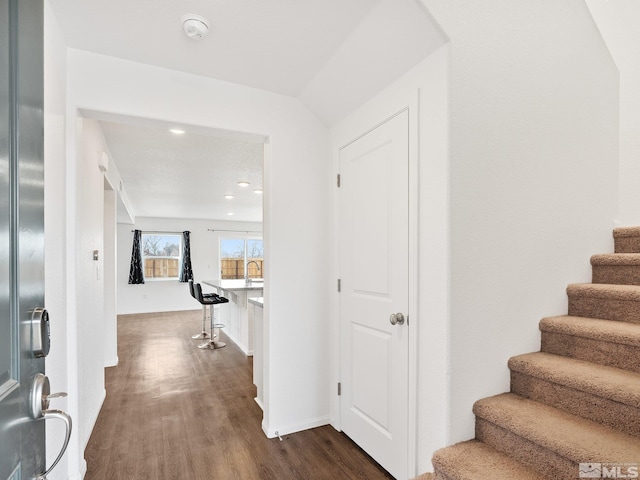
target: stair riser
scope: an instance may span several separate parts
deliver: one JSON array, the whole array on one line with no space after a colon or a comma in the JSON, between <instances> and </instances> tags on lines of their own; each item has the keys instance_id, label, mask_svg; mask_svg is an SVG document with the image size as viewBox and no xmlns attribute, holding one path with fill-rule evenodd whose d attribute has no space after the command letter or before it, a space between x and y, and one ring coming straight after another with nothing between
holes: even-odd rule
<instances>
[{"instance_id":1,"label":"stair riser","mask_svg":"<svg viewBox=\"0 0 640 480\"><path fill-rule=\"evenodd\" d=\"M413 480L435 480L434 474L432 473L426 473L419 475L420 476L414 478Z\"/></svg>"},{"instance_id":2,"label":"stair riser","mask_svg":"<svg viewBox=\"0 0 640 480\"><path fill-rule=\"evenodd\" d=\"M434 472L432 476L432 480L451 480L451 479L436 468L434 468Z\"/></svg>"},{"instance_id":3,"label":"stair riser","mask_svg":"<svg viewBox=\"0 0 640 480\"><path fill-rule=\"evenodd\" d=\"M615 253L640 253L640 237L634 236L636 237L619 237L614 239L615 249Z\"/></svg>"},{"instance_id":4,"label":"stair riser","mask_svg":"<svg viewBox=\"0 0 640 480\"><path fill-rule=\"evenodd\" d=\"M636 436L640 436L640 409L578 390L518 372L511 372L511 391L531 399L554 407L596 422L600 423Z\"/></svg>"},{"instance_id":5,"label":"stair riser","mask_svg":"<svg viewBox=\"0 0 640 480\"><path fill-rule=\"evenodd\" d=\"M484 442L488 445L510 456L523 464L552 479L575 479L578 475L579 464L567 459L553 451L526 439L508 430L502 428L481 418L476 417L476 438ZM486 478L492 478L488 474Z\"/></svg>"},{"instance_id":6,"label":"stair riser","mask_svg":"<svg viewBox=\"0 0 640 480\"><path fill-rule=\"evenodd\" d=\"M640 302L635 301L600 298L576 295L569 295L569 299L568 314L572 316L586 317L627 322L632 323L640 323Z\"/></svg>"},{"instance_id":7,"label":"stair riser","mask_svg":"<svg viewBox=\"0 0 640 480\"><path fill-rule=\"evenodd\" d=\"M640 285L640 267L631 265L594 265L592 268L592 283L597 284L637 285Z\"/></svg>"},{"instance_id":8,"label":"stair riser","mask_svg":"<svg viewBox=\"0 0 640 480\"><path fill-rule=\"evenodd\" d=\"M622 344L614 343L571 335L552 332L541 331L541 351L544 352L587 361L598 364L628 370L633 372L640 373L640 348Z\"/></svg>"}]
</instances>

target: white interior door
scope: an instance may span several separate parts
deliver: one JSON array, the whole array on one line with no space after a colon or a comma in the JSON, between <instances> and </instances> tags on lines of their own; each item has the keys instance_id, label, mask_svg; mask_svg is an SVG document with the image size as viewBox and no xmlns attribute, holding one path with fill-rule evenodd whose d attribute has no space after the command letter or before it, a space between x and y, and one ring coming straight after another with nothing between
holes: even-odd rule
<instances>
[{"instance_id":1,"label":"white interior door","mask_svg":"<svg viewBox=\"0 0 640 480\"><path fill-rule=\"evenodd\" d=\"M397 479L406 480L408 473L408 301L409 255L408 234L409 197L408 192L408 111L405 110L340 150L340 267L341 289L340 297L341 371L341 420L342 430Z\"/></svg>"}]
</instances>

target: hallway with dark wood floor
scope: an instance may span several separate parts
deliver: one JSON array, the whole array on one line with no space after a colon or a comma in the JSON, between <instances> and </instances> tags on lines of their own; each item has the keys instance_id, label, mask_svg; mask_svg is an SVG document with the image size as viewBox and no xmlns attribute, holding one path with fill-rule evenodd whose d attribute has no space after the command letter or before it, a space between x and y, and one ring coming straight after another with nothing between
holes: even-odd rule
<instances>
[{"instance_id":1,"label":"hallway with dark wood floor","mask_svg":"<svg viewBox=\"0 0 640 480\"><path fill-rule=\"evenodd\" d=\"M199 330L200 311L119 316L118 322L118 366L106 369L106 399L85 452L88 467L85 480L202 480L209 479L232 480L317 480L356 479L376 480L393 479L345 435L328 426L284 436L283 441L266 438L261 428L262 412L254 400L256 392L252 382L252 358L246 356L228 339L226 348L214 351L197 349L199 341L190 338Z\"/></svg>"}]
</instances>

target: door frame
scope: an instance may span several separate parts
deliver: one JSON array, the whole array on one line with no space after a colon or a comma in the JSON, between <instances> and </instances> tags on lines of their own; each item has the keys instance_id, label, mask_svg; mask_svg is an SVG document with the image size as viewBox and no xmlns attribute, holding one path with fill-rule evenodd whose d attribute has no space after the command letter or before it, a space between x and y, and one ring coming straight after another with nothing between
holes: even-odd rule
<instances>
[{"instance_id":1,"label":"door frame","mask_svg":"<svg viewBox=\"0 0 640 480\"><path fill-rule=\"evenodd\" d=\"M340 206L339 191L337 187L337 177L340 165L340 150L383 124L406 109L409 115L409 183L409 224L408 228L409 242L409 312L408 407L408 444L407 458L409 478L417 476L418 367L419 291L419 124L419 89L413 88L405 91L401 97L390 95L383 95L371 101L333 127L331 131L332 175L333 194L332 201L331 290L331 320L329 326L330 345L332 345L330 372L330 422L333 427L341 432L340 398L338 394L337 386L340 381L340 299L337 287L340 269L339 261L340 223L339 210Z\"/></svg>"}]
</instances>

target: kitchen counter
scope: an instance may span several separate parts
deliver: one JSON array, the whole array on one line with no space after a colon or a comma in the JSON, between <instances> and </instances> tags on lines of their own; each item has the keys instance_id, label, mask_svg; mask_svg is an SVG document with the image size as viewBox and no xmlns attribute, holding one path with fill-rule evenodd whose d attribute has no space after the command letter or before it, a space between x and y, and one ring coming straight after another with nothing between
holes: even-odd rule
<instances>
[{"instance_id":1,"label":"kitchen counter","mask_svg":"<svg viewBox=\"0 0 640 480\"><path fill-rule=\"evenodd\" d=\"M208 280L201 282L207 285L217 288L217 289L231 292L248 291L254 291L258 290L262 291L264 283L263 281L255 282L247 285L245 279L234 279L230 280Z\"/></svg>"},{"instance_id":2,"label":"kitchen counter","mask_svg":"<svg viewBox=\"0 0 640 480\"><path fill-rule=\"evenodd\" d=\"M244 279L222 280L204 280L202 283L215 288L218 294L228 299L230 303L220 304L218 308L218 316L216 321L225 325L224 331L228 338L234 342L247 356L252 356L254 347L254 326L253 317L249 317L249 302L256 298L263 298L263 281L247 285Z\"/></svg>"},{"instance_id":3,"label":"kitchen counter","mask_svg":"<svg viewBox=\"0 0 640 480\"><path fill-rule=\"evenodd\" d=\"M248 302L262 308L263 306L264 308L264 298L262 297L258 297L256 298L250 298L249 297Z\"/></svg>"}]
</instances>

